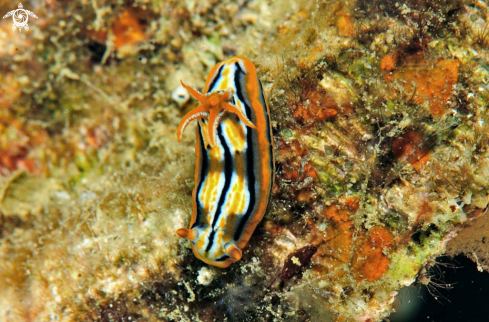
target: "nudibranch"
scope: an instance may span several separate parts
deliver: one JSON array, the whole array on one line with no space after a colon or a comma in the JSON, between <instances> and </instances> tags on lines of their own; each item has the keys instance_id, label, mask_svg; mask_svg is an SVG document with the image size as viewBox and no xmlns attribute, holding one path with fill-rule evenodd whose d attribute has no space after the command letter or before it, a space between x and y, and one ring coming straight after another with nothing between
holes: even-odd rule
<instances>
[{"instance_id":1,"label":"nudibranch","mask_svg":"<svg viewBox=\"0 0 489 322\"><path fill-rule=\"evenodd\" d=\"M275 173L273 149L273 141L269 109L264 96L261 83L257 76L254 64L246 58L235 56L214 66L207 78L203 94L181 82L192 96L201 104L182 118L177 131L177 137L180 142L184 130L191 121L198 120L195 151L196 155L195 186L192 196L193 200L193 211L189 229L182 228L177 231L178 236L191 240L194 255L205 263L221 267L227 267L232 263L241 259L242 252L258 224L263 218L269 202Z\"/></svg>"}]
</instances>

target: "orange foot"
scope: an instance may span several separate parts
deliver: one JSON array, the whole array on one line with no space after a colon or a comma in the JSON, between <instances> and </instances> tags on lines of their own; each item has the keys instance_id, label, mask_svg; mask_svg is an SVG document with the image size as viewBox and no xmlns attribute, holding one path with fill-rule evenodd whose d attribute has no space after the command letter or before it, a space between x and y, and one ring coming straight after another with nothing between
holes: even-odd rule
<instances>
[{"instance_id":1,"label":"orange foot","mask_svg":"<svg viewBox=\"0 0 489 322\"><path fill-rule=\"evenodd\" d=\"M243 112L235 106L228 103L233 95L232 90L229 89L223 92L214 92L204 95L181 81L182 86L188 90L191 95L201 103L200 105L185 115L182 119L178 127L177 132L178 141L180 142L183 133L187 125L192 121L196 119L204 118L208 119L208 123L209 143L212 148L215 144L216 129L219 123L227 112L235 113L243 123L252 128L257 128L246 116Z\"/></svg>"}]
</instances>

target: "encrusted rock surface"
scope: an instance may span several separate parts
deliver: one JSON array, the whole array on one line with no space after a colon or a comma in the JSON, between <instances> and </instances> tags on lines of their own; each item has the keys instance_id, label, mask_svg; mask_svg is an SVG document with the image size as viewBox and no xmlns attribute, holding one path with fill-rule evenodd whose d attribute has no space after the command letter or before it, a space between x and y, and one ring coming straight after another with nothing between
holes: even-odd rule
<instances>
[{"instance_id":1,"label":"encrusted rock surface","mask_svg":"<svg viewBox=\"0 0 489 322\"><path fill-rule=\"evenodd\" d=\"M212 1L51 1L22 3L40 18L29 20L29 31L13 32L9 18L0 22L0 307L0 320L131 321L308 321L379 321L391 314L398 290L417 281L447 248L450 254L465 253L486 271L489 259L484 227L489 198L489 7L482 1L451 0L390 2L380 1L294 1L290 0ZM179 119L196 104L181 92L180 79L201 90L208 72L215 63L235 54L254 60L270 105L274 135L277 174L270 207L243 254L243 259L226 269L211 268L193 257L187 243L176 236L175 229L185 226L190 218L193 183L193 131L187 130L180 145L175 134ZM285 263L294 276L280 279ZM2 9L13 5L0 0ZM302 249L315 249L303 255Z\"/></svg>"}]
</instances>

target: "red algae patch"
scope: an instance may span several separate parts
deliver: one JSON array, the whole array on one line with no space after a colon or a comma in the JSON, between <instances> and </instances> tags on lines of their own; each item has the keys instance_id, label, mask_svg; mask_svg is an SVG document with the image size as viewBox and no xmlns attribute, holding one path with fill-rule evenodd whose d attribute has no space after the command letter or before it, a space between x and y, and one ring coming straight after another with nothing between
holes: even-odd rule
<instances>
[{"instance_id":1,"label":"red algae patch","mask_svg":"<svg viewBox=\"0 0 489 322\"><path fill-rule=\"evenodd\" d=\"M387 270L390 263L390 261L386 253L392 246L394 241L393 237L389 230L380 226L371 228L364 238L359 238L361 241L357 247L352 259L352 270L357 281L365 280L369 282L373 282L379 280Z\"/></svg>"},{"instance_id":2,"label":"red algae patch","mask_svg":"<svg viewBox=\"0 0 489 322\"><path fill-rule=\"evenodd\" d=\"M443 116L446 112L446 107L452 94L454 86L458 79L459 67L461 63L458 59L441 59L432 63L424 61L420 63L414 64L408 63L398 68L395 67L398 59L395 55L386 55L381 61L380 67L384 72L384 79L389 82L395 81L403 86L404 93L412 96L412 101L418 104L422 104L426 102L428 104L431 115L435 117ZM417 61L420 59L412 59L411 60ZM406 61L411 61L407 58Z\"/></svg>"},{"instance_id":3,"label":"red algae patch","mask_svg":"<svg viewBox=\"0 0 489 322\"><path fill-rule=\"evenodd\" d=\"M114 37L114 45L116 50L120 50L124 48L132 48L145 39L145 29L139 18L142 11L134 8L126 8L117 15L111 26L111 32ZM109 34L107 30L88 30L87 33L91 38L100 43L106 43Z\"/></svg>"},{"instance_id":4,"label":"red algae patch","mask_svg":"<svg viewBox=\"0 0 489 322\"><path fill-rule=\"evenodd\" d=\"M352 37L355 33L355 29L352 17L350 13L347 10L344 5L338 4L333 10L336 16L335 25L338 30L338 35L342 37Z\"/></svg>"},{"instance_id":5,"label":"red algae patch","mask_svg":"<svg viewBox=\"0 0 489 322\"><path fill-rule=\"evenodd\" d=\"M340 267L339 266L348 262L350 257L350 253L353 245L353 240L354 226L350 217L355 213L358 208L358 200L355 198L349 198L342 204L334 204L325 208L322 219L325 219L328 225L324 233L320 232L317 225L311 220L308 220L309 227L315 236L312 243L318 247L318 251L314 261L314 270L320 275L326 275L335 271L335 277L341 277L345 272L335 270Z\"/></svg>"},{"instance_id":6,"label":"red algae patch","mask_svg":"<svg viewBox=\"0 0 489 322\"><path fill-rule=\"evenodd\" d=\"M316 199L317 195L311 187L318 178L318 174L309 158L309 152L297 139L284 140L282 139L278 141L278 152L276 156L281 163L281 170L277 174L278 180L283 180L292 183L292 185L287 185L287 191L292 192L293 190L293 198L300 203L305 204L310 204Z\"/></svg>"},{"instance_id":7,"label":"red algae patch","mask_svg":"<svg viewBox=\"0 0 489 322\"><path fill-rule=\"evenodd\" d=\"M318 121L327 120L332 118L338 114L338 107L334 99L330 96L323 90L311 90L304 93L303 97L300 101L296 103L293 114L295 119L301 122L308 123L312 123Z\"/></svg>"},{"instance_id":8,"label":"red algae patch","mask_svg":"<svg viewBox=\"0 0 489 322\"><path fill-rule=\"evenodd\" d=\"M425 163L429 160L430 153L429 146L426 141L421 134L414 131L408 131L401 136L394 139L392 145L392 149L394 156L397 160L405 160L411 164L418 172L421 165Z\"/></svg>"},{"instance_id":9,"label":"red algae patch","mask_svg":"<svg viewBox=\"0 0 489 322\"><path fill-rule=\"evenodd\" d=\"M45 130L35 125L28 125L16 118L6 109L0 111L0 176L6 176L17 170L25 170L30 173L40 173L45 166L41 164L41 160L40 153L34 153L38 146L41 146L48 136Z\"/></svg>"},{"instance_id":10,"label":"red algae patch","mask_svg":"<svg viewBox=\"0 0 489 322\"><path fill-rule=\"evenodd\" d=\"M298 249L290 254L289 255L284 263L283 269L280 275L281 280L285 282L296 276L301 279L304 269L310 266L311 258L317 251L317 247L310 245Z\"/></svg>"},{"instance_id":11,"label":"red algae patch","mask_svg":"<svg viewBox=\"0 0 489 322\"><path fill-rule=\"evenodd\" d=\"M324 233L319 232L318 225L311 220L308 221L310 229L314 235L312 243L318 247L317 256L313 259L315 272L320 275L335 279L350 275L354 277L357 282L365 280L371 282L379 280L387 270L390 264L390 260L387 254L394 242L393 234L386 228L381 226L376 226L367 231L359 230L353 223L352 219L359 206L359 199L352 197L347 199L341 204L331 205L325 209L323 218L327 220L328 225ZM330 275L334 272L334 277Z\"/></svg>"},{"instance_id":12,"label":"red algae patch","mask_svg":"<svg viewBox=\"0 0 489 322\"><path fill-rule=\"evenodd\" d=\"M144 39L144 31L143 27L137 18L135 11L131 9L126 9L120 13L115 21L112 26L113 32L115 36L115 45L118 50L124 46L131 46L135 45Z\"/></svg>"},{"instance_id":13,"label":"red algae patch","mask_svg":"<svg viewBox=\"0 0 489 322\"><path fill-rule=\"evenodd\" d=\"M280 140L278 146L278 153L280 157L285 159L288 162L283 162L283 168L282 175L283 179L287 180L298 181L303 181L307 177L311 177L316 180L318 176L311 163L306 161L301 160L309 154L308 150L303 146L296 140L292 140L288 145L286 141Z\"/></svg>"}]
</instances>

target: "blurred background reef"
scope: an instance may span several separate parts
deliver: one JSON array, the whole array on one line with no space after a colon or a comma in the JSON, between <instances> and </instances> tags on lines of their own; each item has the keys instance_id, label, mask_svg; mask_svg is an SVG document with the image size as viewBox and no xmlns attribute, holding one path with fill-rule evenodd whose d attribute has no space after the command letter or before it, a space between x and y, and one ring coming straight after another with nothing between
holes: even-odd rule
<instances>
[{"instance_id":1,"label":"blurred background reef","mask_svg":"<svg viewBox=\"0 0 489 322\"><path fill-rule=\"evenodd\" d=\"M380 321L395 311L400 289L418 282L432 288L431 271L440 255L466 254L481 271L489 269L487 214L489 187L489 6L486 1L460 0L352 1L232 0L141 0L127 1L83 0L79 1L33 0L22 3L39 18L29 18L29 31L12 31L12 19L0 20L0 321L289 321ZM180 86L180 79L200 90L213 64L235 55L246 56L256 64L272 113L277 173L269 210L243 253L243 259L226 269L211 267L194 258L187 241L177 238L175 229L186 227L191 216L194 162L194 132L190 128L179 145L175 133L180 118L196 104ZM17 8L18 2L0 0L4 13ZM282 275L284 264L290 274ZM305 250L317 248L315 255Z\"/></svg>"}]
</instances>

